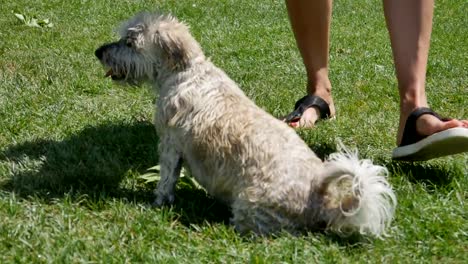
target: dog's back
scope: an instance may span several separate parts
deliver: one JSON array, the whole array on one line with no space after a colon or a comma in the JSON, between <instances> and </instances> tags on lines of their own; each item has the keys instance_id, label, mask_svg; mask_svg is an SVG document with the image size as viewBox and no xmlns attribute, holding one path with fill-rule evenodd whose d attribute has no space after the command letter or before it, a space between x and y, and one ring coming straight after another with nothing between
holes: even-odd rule
<instances>
[{"instance_id":1,"label":"dog's back","mask_svg":"<svg viewBox=\"0 0 468 264\"><path fill-rule=\"evenodd\" d=\"M255 105L225 73L209 62L205 62L191 69L199 74L188 74L195 77L177 85L179 104L189 108L185 115L179 121L171 120L184 131L179 139L184 156L195 177L207 190L210 194L231 204L233 211L233 221L239 231L254 231L258 233L269 233L284 229L291 231L314 227L321 222L338 231L345 230L357 230L363 233L381 234L392 217L395 198L384 177L386 173L382 167L369 164L361 164L356 155L341 155L341 162L331 161L323 163L291 128ZM179 98L180 94L190 96L185 99ZM375 193L371 189L379 189Z\"/></svg>"},{"instance_id":2,"label":"dog's back","mask_svg":"<svg viewBox=\"0 0 468 264\"><path fill-rule=\"evenodd\" d=\"M311 177L303 174L310 174L311 165L319 169L323 164L293 130L284 123L273 117L254 104L223 71L217 68L211 62L205 62L191 70L198 73L188 74L193 77L174 85L174 89L178 89L177 93L172 93L172 97L165 97L165 101L173 102L171 107L162 102L161 107L168 109L177 107L172 117L161 118L183 130L179 139L180 145L184 153L184 158L188 163L194 175L211 194L215 195L219 193L223 196L230 192L236 194L240 192L234 188L244 188L257 184L257 182L277 184L284 186L295 181L295 177L301 180L302 184L306 182L310 183ZM229 201L233 199L232 194L228 194ZM270 189L267 185L257 187ZM280 183L284 179L285 183Z\"/></svg>"},{"instance_id":3,"label":"dog's back","mask_svg":"<svg viewBox=\"0 0 468 264\"><path fill-rule=\"evenodd\" d=\"M260 222L255 214L265 214L269 211L269 217L278 217L276 225L271 219L267 222L268 230L262 230L265 234L271 229L278 229L304 222L302 226L311 221L302 218L310 203L309 198L311 190L320 183L319 176L323 167L322 162L289 126L273 117L257 106L219 69L208 61L191 69L198 74L189 74L190 78L176 85L171 89L180 89L170 97L164 97L166 101L176 102L180 109L174 111L172 118L164 118L179 129L178 144L194 176L210 194L230 203L235 211L234 222L239 223L242 217L247 222L254 220L257 227ZM161 107L169 108L175 107L162 103Z\"/></svg>"}]
</instances>

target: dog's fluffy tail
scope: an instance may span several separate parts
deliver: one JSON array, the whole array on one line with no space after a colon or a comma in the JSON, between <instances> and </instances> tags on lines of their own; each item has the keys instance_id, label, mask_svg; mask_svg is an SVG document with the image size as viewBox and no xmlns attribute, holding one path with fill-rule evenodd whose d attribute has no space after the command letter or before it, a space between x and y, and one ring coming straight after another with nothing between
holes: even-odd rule
<instances>
[{"instance_id":1,"label":"dog's fluffy tail","mask_svg":"<svg viewBox=\"0 0 468 264\"><path fill-rule=\"evenodd\" d=\"M370 159L359 160L357 150L353 151L348 150L341 144L338 145L339 151L330 155L325 162L325 170L319 192L322 195L323 205L320 212L328 223L328 228L336 232L358 232L362 234L370 234L379 237L385 234L386 229L392 221L396 204L396 197L390 185L386 179L388 172L385 167L374 165Z\"/></svg>"}]
</instances>

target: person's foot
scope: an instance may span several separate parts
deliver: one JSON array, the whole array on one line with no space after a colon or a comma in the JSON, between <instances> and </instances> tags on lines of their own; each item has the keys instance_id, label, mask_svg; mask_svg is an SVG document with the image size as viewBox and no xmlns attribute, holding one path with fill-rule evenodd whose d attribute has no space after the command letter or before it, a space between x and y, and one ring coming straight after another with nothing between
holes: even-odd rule
<instances>
[{"instance_id":1,"label":"person's foot","mask_svg":"<svg viewBox=\"0 0 468 264\"><path fill-rule=\"evenodd\" d=\"M318 107L312 106L304 111L300 119L288 123L291 127L296 128L312 128L319 119L320 119L321 115L320 111ZM319 97L326 101L330 110L330 116L328 117L334 117L335 115L335 109L333 100L330 92L316 92L313 94L311 94Z\"/></svg>"},{"instance_id":2,"label":"person's foot","mask_svg":"<svg viewBox=\"0 0 468 264\"><path fill-rule=\"evenodd\" d=\"M463 120L453 119L446 121L440 119L432 115L422 115L417 119L416 124L416 129L417 133L424 136L428 136L451 128L459 127L463 127L468 128L468 120ZM402 113L400 117L400 123L398 131L397 139L397 143L398 147L401 144L403 133L407 118L408 118L409 114Z\"/></svg>"},{"instance_id":3,"label":"person's foot","mask_svg":"<svg viewBox=\"0 0 468 264\"><path fill-rule=\"evenodd\" d=\"M401 111L401 118L399 130L397 138L397 143L398 147L393 150L392 159L403 161L424 161L440 157L461 153L468 152L468 120L447 119L441 117L435 112L427 107L415 107L407 116L405 111Z\"/></svg>"}]
</instances>

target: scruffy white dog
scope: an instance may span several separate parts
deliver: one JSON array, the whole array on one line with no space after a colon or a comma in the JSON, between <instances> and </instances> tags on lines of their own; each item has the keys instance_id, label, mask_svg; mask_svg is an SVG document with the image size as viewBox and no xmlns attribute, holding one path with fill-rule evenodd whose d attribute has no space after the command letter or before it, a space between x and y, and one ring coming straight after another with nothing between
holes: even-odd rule
<instances>
[{"instance_id":1,"label":"scruffy white dog","mask_svg":"<svg viewBox=\"0 0 468 264\"><path fill-rule=\"evenodd\" d=\"M383 167L375 165L369 160L359 160L356 153L342 150L332 155L323 163L290 127L255 105L229 77L206 58L197 42L191 35L186 25L169 15L142 13L124 23L119 41L101 46L95 53L99 59L109 70L106 75L113 79L131 83L150 82L159 96L156 104L155 125L160 137L160 155L161 179L155 191L156 197L154 204L160 206L174 202L174 190L183 161L189 167L194 177L211 195L228 203L232 209L232 222L237 230L242 233L250 231L260 234L269 234L283 230L295 233L323 226L340 233L346 231L379 236L384 234L393 217L396 201L395 195L386 179L387 170Z\"/></svg>"}]
</instances>

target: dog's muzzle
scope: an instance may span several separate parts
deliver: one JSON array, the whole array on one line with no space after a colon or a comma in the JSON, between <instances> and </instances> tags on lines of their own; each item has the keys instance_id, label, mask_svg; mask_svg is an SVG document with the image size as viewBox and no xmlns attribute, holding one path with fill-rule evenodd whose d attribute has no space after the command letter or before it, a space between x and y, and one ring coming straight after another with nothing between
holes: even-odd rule
<instances>
[{"instance_id":1,"label":"dog's muzzle","mask_svg":"<svg viewBox=\"0 0 468 264\"><path fill-rule=\"evenodd\" d=\"M102 46L95 50L95 55L101 62L103 64L106 66L109 66L103 61L104 55L106 50L113 47L114 46L118 46L114 43L110 44L107 44ZM126 79L126 75L118 71L115 71L112 67L108 67L110 68L106 71L105 77L111 77L113 81L114 80L121 80Z\"/></svg>"}]
</instances>

